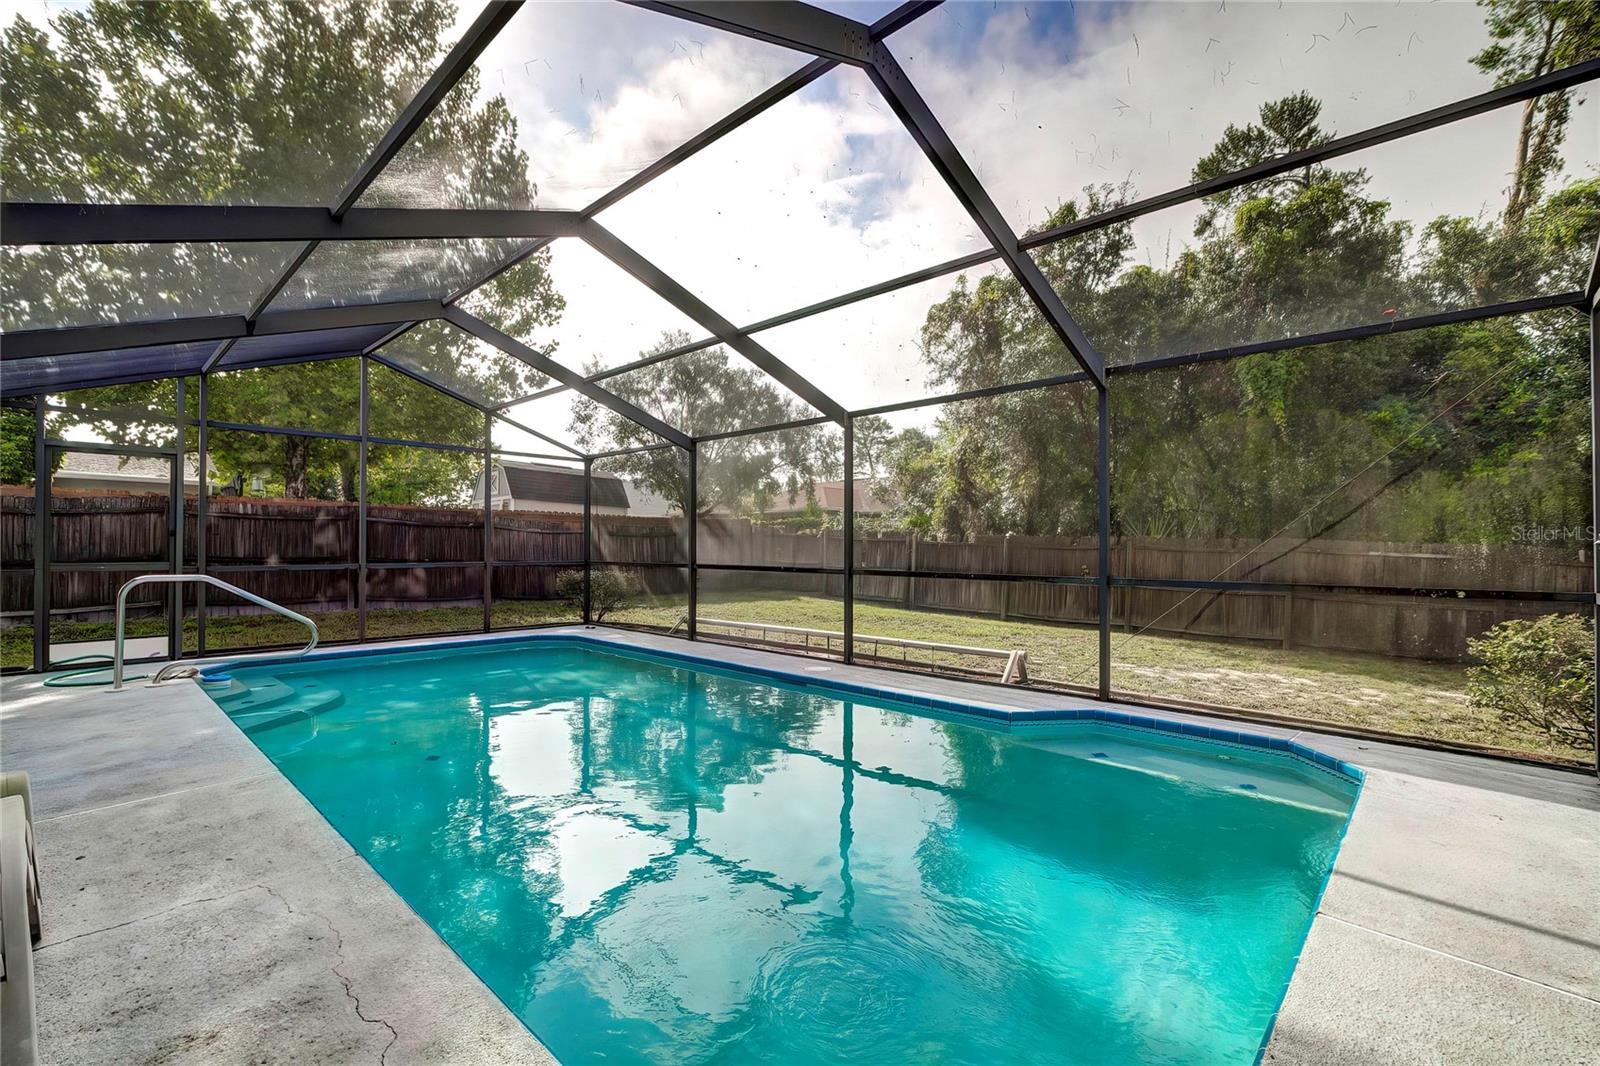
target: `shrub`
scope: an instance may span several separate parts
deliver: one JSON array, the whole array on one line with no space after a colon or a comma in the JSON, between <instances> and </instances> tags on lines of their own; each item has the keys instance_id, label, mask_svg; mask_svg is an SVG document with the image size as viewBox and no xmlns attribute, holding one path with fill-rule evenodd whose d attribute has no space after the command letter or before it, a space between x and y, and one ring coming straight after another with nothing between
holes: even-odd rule
<instances>
[{"instance_id":1,"label":"shrub","mask_svg":"<svg viewBox=\"0 0 1600 1066\"><path fill-rule=\"evenodd\" d=\"M600 623L607 613L623 608L633 598L640 594L641 586L637 577L624 571L597 569L590 572L590 621ZM565 570L558 574L555 583L556 594L566 600L581 614L584 606L584 572L580 570Z\"/></svg>"},{"instance_id":2,"label":"shrub","mask_svg":"<svg viewBox=\"0 0 1600 1066\"><path fill-rule=\"evenodd\" d=\"M1496 711L1503 722L1536 728L1555 742L1581 748L1593 748L1596 738L1594 713L1595 681L1595 630L1590 620L1571 613L1501 623L1469 642L1469 651L1482 663L1468 669L1468 697L1472 705Z\"/></svg>"}]
</instances>

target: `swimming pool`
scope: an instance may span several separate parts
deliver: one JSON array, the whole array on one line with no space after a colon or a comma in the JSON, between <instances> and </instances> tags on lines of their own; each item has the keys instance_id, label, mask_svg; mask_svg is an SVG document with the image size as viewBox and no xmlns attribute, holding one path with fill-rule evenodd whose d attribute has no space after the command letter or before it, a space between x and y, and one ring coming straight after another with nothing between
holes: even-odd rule
<instances>
[{"instance_id":1,"label":"swimming pool","mask_svg":"<svg viewBox=\"0 0 1600 1066\"><path fill-rule=\"evenodd\" d=\"M563 1062L1250 1063L1259 1056L1359 789L1348 768L1298 752L1184 736L1110 721L1008 721L994 709L963 715L865 693L563 636L237 665L215 671L206 688L279 769Z\"/></svg>"}]
</instances>

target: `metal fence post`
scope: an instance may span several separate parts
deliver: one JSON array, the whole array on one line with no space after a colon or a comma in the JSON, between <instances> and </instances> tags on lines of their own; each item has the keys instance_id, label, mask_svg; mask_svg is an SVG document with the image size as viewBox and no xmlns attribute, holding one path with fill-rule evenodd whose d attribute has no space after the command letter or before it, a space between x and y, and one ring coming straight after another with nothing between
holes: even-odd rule
<instances>
[{"instance_id":1,"label":"metal fence post","mask_svg":"<svg viewBox=\"0 0 1600 1066\"><path fill-rule=\"evenodd\" d=\"M368 554L367 531L369 419L369 359L363 355L360 360L358 415L359 426L358 471L357 589L358 641L365 641L367 637L367 608Z\"/></svg>"},{"instance_id":2,"label":"metal fence post","mask_svg":"<svg viewBox=\"0 0 1600 1066\"><path fill-rule=\"evenodd\" d=\"M593 459L586 456L584 464L583 505L583 587L582 620L586 625L592 622L592 543L593 539L592 498Z\"/></svg>"},{"instance_id":3,"label":"metal fence post","mask_svg":"<svg viewBox=\"0 0 1600 1066\"><path fill-rule=\"evenodd\" d=\"M1109 699L1111 687L1111 645L1110 636L1112 613L1110 572L1110 498L1109 387L1105 383L1097 386L1098 409L1097 483L1098 573L1098 694L1101 699Z\"/></svg>"},{"instance_id":4,"label":"metal fence post","mask_svg":"<svg viewBox=\"0 0 1600 1066\"><path fill-rule=\"evenodd\" d=\"M493 506L492 501L493 485L491 479L493 468L492 433L493 415L486 411L484 415L484 437L482 473L484 494L483 567L483 631L488 633L492 628L493 541Z\"/></svg>"},{"instance_id":5,"label":"metal fence post","mask_svg":"<svg viewBox=\"0 0 1600 1066\"><path fill-rule=\"evenodd\" d=\"M698 541L698 442L693 442L687 451L688 457L688 474L685 507L688 540L687 549L688 569L687 638L692 641L697 639L697 597L698 575L697 555Z\"/></svg>"},{"instance_id":6,"label":"metal fence post","mask_svg":"<svg viewBox=\"0 0 1600 1066\"><path fill-rule=\"evenodd\" d=\"M178 377L175 381L175 428L178 438L169 471L169 572L176 574L183 573L185 540L184 466L186 437L185 422L186 378ZM174 583L168 594L168 658L174 661L181 657L184 595L181 583Z\"/></svg>"},{"instance_id":7,"label":"metal fence post","mask_svg":"<svg viewBox=\"0 0 1600 1066\"><path fill-rule=\"evenodd\" d=\"M45 396L34 396L34 475L35 479L33 620L33 669L39 673L48 667L48 642L50 591L49 557L52 537L50 483L51 474L45 412Z\"/></svg>"},{"instance_id":8,"label":"metal fence post","mask_svg":"<svg viewBox=\"0 0 1600 1066\"><path fill-rule=\"evenodd\" d=\"M1590 612L1596 628L1596 676L1600 678L1600 555L1595 554L1600 545L1600 499L1600 400L1595 391L1600 382L1600 291L1595 291L1591 280L1590 314L1591 464L1591 508L1590 549L1593 568L1594 604ZM1600 684L1597 684L1592 712L1596 722L1600 722ZM1597 251L1591 279L1600 279L1600 251ZM1595 759L1596 772L1600 775L1600 732L1598 732Z\"/></svg>"},{"instance_id":9,"label":"metal fence post","mask_svg":"<svg viewBox=\"0 0 1600 1066\"><path fill-rule=\"evenodd\" d=\"M853 640L854 628L854 522L855 500L854 457L854 419L848 416L843 423L843 437L844 489L842 505L843 543L843 601L844 661L851 664L854 660Z\"/></svg>"},{"instance_id":10,"label":"metal fence post","mask_svg":"<svg viewBox=\"0 0 1600 1066\"><path fill-rule=\"evenodd\" d=\"M209 515L208 456L208 429L209 373L202 373L199 377L197 409L197 499L196 522L196 573L205 574L207 570L207 543ZM204 658L206 641L206 584L198 583L195 591L197 655Z\"/></svg>"}]
</instances>

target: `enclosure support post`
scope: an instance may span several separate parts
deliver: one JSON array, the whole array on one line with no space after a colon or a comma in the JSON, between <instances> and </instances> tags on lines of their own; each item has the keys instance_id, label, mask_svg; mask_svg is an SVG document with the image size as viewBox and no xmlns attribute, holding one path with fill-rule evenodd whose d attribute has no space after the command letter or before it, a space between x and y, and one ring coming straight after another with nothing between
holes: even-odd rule
<instances>
[{"instance_id":1,"label":"enclosure support post","mask_svg":"<svg viewBox=\"0 0 1600 1066\"><path fill-rule=\"evenodd\" d=\"M494 554L493 549L493 517L492 494L493 457L492 444L493 415L486 411L484 415L483 478L484 529L483 534L483 547L484 567L482 596L483 606L483 631L488 632L492 627L492 594Z\"/></svg>"},{"instance_id":2,"label":"enclosure support post","mask_svg":"<svg viewBox=\"0 0 1600 1066\"><path fill-rule=\"evenodd\" d=\"M688 600L686 633L691 642L697 638L697 597L698 577L697 558L698 534L698 442L692 442L687 450L688 462L687 497L685 501L685 512L687 520Z\"/></svg>"},{"instance_id":3,"label":"enclosure support post","mask_svg":"<svg viewBox=\"0 0 1600 1066\"><path fill-rule=\"evenodd\" d=\"M45 414L45 396L34 396L34 535L33 556L34 560L33 597L33 670L43 672L47 666L49 615L49 560L52 534L50 510L50 467Z\"/></svg>"},{"instance_id":4,"label":"enclosure support post","mask_svg":"<svg viewBox=\"0 0 1600 1066\"><path fill-rule=\"evenodd\" d=\"M842 510L843 561L843 601L844 661L851 664L854 660L853 647L853 612L855 483L854 478L854 418L846 417L843 424L843 460L844 472Z\"/></svg>"},{"instance_id":5,"label":"enclosure support post","mask_svg":"<svg viewBox=\"0 0 1600 1066\"><path fill-rule=\"evenodd\" d=\"M587 626L592 620L592 493L593 459L585 457L584 464L583 506L583 566L584 580L583 589L582 620Z\"/></svg>"},{"instance_id":6,"label":"enclosure support post","mask_svg":"<svg viewBox=\"0 0 1600 1066\"><path fill-rule=\"evenodd\" d=\"M357 641L365 641L367 637L367 612L368 554L367 531L369 407L369 361L364 355L360 360L358 422L359 441L358 450L358 473L357 586L356 595L358 622Z\"/></svg>"},{"instance_id":7,"label":"enclosure support post","mask_svg":"<svg viewBox=\"0 0 1600 1066\"><path fill-rule=\"evenodd\" d=\"M186 426L184 421L186 393L186 378L180 377L175 380L175 412L177 437L176 454L171 461L169 471L169 527L168 531L169 571L175 574L183 573L185 539L184 532L185 514L183 465L185 460ZM168 590L168 623L167 627L168 659L175 661L181 656L181 645L184 595L180 582Z\"/></svg>"},{"instance_id":8,"label":"enclosure support post","mask_svg":"<svg viewBox=\"0 0 1600 1066\"><path fill-rule=\"evenodd\" d=\"M1102 383L1097 390L1098 408L1097 480L1098 578L1098 694L1101 699L1109 699L1111 686L1111 643L1110 638L1112 614L1110 571L1110 547L1111 529L1110 514L1109 387Z\"/></svg>"},{"instance_id":9,"label":"enclosure support post","mask_svg":"<svg viewBox=\"0 0 1600 1066\"><path fill-rule=\"evenodd\" d=\"M1589 535L1595 594L1591 615L1596 627L1596 677L1600 677L1600 555L1595 554L1600 545L1600 498L1600 398L1595 391L1600 382L1600 294L1595 291L1600 282L1600 250L1597 254L1591 278L1589 317L1590 324L1591 480L1591 526ZM1592 711L1596 724L1600 727L1600 684L1597 683ZM1595 771L1600 775L1600 728L1596 730Z\"/></svg>"},{"instance_id":10,"label":"enclosure support post","mask_svg":"<svg viewBox=\"0 0 1600 1066\"><path fill-rule=\"evenodd\" d=\"M199 378L197 405L197 498L196 521L196 573L203 574L207 573L207 540L209 515L208 464L208 429L209 373L200 373ZM197 583L195 592L196 608L196 654L204 658L206 650L206 583Z\"/></svg>"}]
</instances>

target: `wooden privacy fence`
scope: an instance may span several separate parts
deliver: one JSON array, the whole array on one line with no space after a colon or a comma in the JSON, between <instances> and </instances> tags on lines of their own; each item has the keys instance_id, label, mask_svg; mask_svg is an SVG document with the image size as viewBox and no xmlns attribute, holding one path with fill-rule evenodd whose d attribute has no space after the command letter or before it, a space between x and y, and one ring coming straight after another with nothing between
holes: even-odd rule
<instances>
[{"instance_id":1,"label":"wooden privacy fence","mask_svg":"<svg viewBox=\"0 0 1600 1066\"><path fill-rule=\"evenodd\" d=\"M1151 587L1114 588L1113 619L1119 629L1448 661L1465 659L1467 639L1506 619L1581 608L1581 604L1478 595L1403 595L1342 590L1357 587L1586 594L1591 590L1592 566L1585 547L1387 543L1319 540L1310 543L1119 538L1112 545L1112 575L1151 581L1233 580L1329 587L1219 592ZM348 502L214 497L208 501L207 568L265 564L285 568L256 573L219 571L228 580L292 607L355 607L357 590L351 567L358 561L359 508ZM374 606L465 604L482 601L484 540L481 509L374 505L368 508L369 603ZM978 537L956 543L889 533L857 539L856 562L863 569L1049 577L1094 575L1099 548L1094 537ZM1088 625L1097 622L1098 590L1093 586L1022 581L859 575L854 592L860 601L1010 619ZM167 496L82 491L52 496L52 557L64 563L166 559ZM501 599L553 599L556 571L583 558L582 515L497 510L492 523L492 595ZM799 533L750 521L711 515L698 521L701 565L841 568L846 548L839 530ZM595 515L592 556L596 565L681 564L687 559L683 519ZM0 492L3 612L13 619L31 609L33 498L29 490ZM841 575L704 569L699 582L704 593L766 590L842 597ZM108 611L125 573L66 570L51 575L52 609L84 618ZM680 570L650 568L639 571L652 595L682 592L686 578ZM185 500L185 559L192 565L196 553L196 499ZM234 610L228 598L214 593L207 603Z\"/></svg>"}]
</instances>

